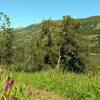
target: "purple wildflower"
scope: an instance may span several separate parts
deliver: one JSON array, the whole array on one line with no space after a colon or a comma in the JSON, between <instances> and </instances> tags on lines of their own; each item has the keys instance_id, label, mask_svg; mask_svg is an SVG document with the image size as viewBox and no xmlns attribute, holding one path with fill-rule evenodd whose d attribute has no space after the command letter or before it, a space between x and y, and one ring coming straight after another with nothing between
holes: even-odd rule
<instances>
[{"instance_id":1,"label":"purple wildflower","mask_svg":"<svg viewBox=\"0 0 100 100\"><path fill-rule=\"evenodd\" d=\"M5 87L6 90L12 87L12 86L14 82L14 80L7 80Z\"/></svg>"},{"instance_id":2,"label":"purple wildflower","mask_svg":"<svg viewBox=\"0 0 100 100\"><path fill-rule=\"evenodd\" d=\"M13 100L18 100L18 98L19 97L15 96L14 95Z\"/></svg>"}]
</instances>

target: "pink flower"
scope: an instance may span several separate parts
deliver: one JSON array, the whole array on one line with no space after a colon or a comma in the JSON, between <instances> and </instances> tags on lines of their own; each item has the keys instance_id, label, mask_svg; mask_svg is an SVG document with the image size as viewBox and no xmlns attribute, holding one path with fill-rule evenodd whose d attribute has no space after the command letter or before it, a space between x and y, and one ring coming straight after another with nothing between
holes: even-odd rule
<instances>
[{"instance_id":1,"label":"pink flower","mask_svg":"<svg viewBox=\"0 0 100 100\"><path fill-rule=\"evenodd\" d=\"M14 82L14 80L7 80L5 87L6 90L12 87Z\"/></svg>"},{"instance_id":2,"label":"pink flower","mask_svg":"<svg viewBox=\"0 0 100 100\"><path fill-rule=\"evenodd\" d=\"M18 100L18 98L19 97L15 96L14 95L13 100Z\"/></svg>"}]
</instances>

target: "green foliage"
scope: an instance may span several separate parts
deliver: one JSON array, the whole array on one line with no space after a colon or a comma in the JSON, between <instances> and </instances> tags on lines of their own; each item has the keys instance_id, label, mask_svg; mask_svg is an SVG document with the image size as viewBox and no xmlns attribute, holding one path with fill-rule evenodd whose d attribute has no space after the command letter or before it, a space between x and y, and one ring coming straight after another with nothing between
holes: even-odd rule
<instances>
[{"instance_id":1,"label":"green foliage","mask_svg":"<svg viewBox=\"0 0 100 100\"><path fill-rule=\"evenodd\" d=\"M87 59L88 53L88 46L85 42L85 38L84 40L81 35L82 33L80 30L80 22L75 20L69 16L65 17L64 18L60 23L55 23L57 22L50 20L52 19L45 20L40 24L39 31L38 29L36 33L31 34L31 40L28 44L30 45L24 46L24 44L16 46L15 51L14 49L14 54L15 66L17 65L16 69L18 70L29 71L35 72L36 71L40 71L46 69L54 68L56 67L59 69L68 70L73 71L78 73L80 72L84 72L84 70L88 61Z\"/></svg>"},{"instance_id":2,"label":"green foliage","mask_svg":"<svg viewBox=\"0 0 100 100\"><path fill-rule=\"evenodd\" d=\"M13 33L12 29L7 29L7 34L5 38L6 38L4 42L4 55L3 53L4 64L9 65L13 64L12 63L13 49L12 50L13 42Z\"/></svg>"},{"instance_id":3,"label":"green foliage","mask_svg":"<svg viewBox=\"0 0 100 100\"><path fill-rule=\"evenodd\" d=\"M86 66L86 65L88 62L88 46L85 42L85 41L80 34L81 34L80 30L80 26L78 22L77 24L73 19L68 16L64 16L63 25L62 31L63 35L63 41L60 49L61 61L62 65L63 63L63 69L67 69L71 71L78 72L84 72L84 70Z\"/></svg>"},{"instance_id":4,"label":"green foliage","mask_svg":"<svg viewBox=\"0 0 100 100\"><path fill-rule=\"evenodd\" d=\"M1 53L0 58L1 56L0 60L1 58L0 62L1 61L0 63L8 66L12 64L12 54L13 50L12 52L13 40L13 32L11 28L10 27L10 21L7 15L5 15L2 11L0 14L0 27L2 35L1 42L1 46L0 44L1 48Z\"/></svg>"},{"instance_id":5,"label":"green foliage","mask_svg":"<svg viewBox=\"0 0 100 100\"><path fill-rule=\"evenodd\" d=\"M2 16L5 20L5 24L1 23L2 32L1 30L0 32L2 33L0 39L0 55L1 63L5 65L10 66L12 63L14 68L14 69L18 71L33 71L31 72L40 71L46 69L54 68L56 67L57 69L73 71L78 73L80 72L84 72L88 63L88 52L89 54L88 46L88 42L83 36L84 32L84 24L79 21L74 19L69 16L64 16L63 20L58 21L54 21L50 19L49 20L45 20L41 23L36 25L32 25L28 27L25 28L25 30L21 29L16 29L14 35L12 29L10 29L10 22L8 17L2 13L1 14ZM26 33L27 31L27 35Z\"/></svg>"}]
</instances>

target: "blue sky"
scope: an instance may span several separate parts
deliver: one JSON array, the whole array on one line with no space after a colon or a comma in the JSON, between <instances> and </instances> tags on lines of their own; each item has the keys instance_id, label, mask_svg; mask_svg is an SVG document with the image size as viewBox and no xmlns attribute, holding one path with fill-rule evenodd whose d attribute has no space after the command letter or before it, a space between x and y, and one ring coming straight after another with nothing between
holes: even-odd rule
<instances>
[{"instance_id":1,"label":"blue sky","mask_svg":"<svg viewBox=\"0 0 100 100\"><path fill-rule=\"evenodd\" d=\"M12 25L11 23L12 28L13 27L21 27L29 25L35 23L41 22L42 19L46 19L50 18L55 19L61 19L63 15L71 15L73 17L78 18L82 18L95 15L100 15L100 0L0 0L0 11L4 12L6 14L10 17Z\"/></svg>"}]
</instances>

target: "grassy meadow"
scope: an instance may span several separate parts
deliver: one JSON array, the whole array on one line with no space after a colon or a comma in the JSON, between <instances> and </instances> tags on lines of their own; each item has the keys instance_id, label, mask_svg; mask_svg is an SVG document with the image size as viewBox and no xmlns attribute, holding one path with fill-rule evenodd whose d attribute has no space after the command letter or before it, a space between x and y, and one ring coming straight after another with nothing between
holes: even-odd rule
<instances>
[{"instance_id":1,"label":"grassy meadow","mask_svg":"<svg viewBox=\"0 0 100 100\"><path fill-rule=\"evenodd\" d=\"M91 74L93 73L89 74L78 74L67 72L63 74L58 72L54 70L48 70L50 71L45 71L38 73L27 73L23 72L19 73L20 72L13 73L13 77L18 83L19 84L21 85L26 83L30 85L30 87L35 88L41 89L46 91L50 91L63 96L65 97L65 100L67 100L67 98L70 98L70 100L99 100L100 98L100 76L99 78L100 73L99 73L94 76ZM38 100L43 100L41 99L40 99Z\"/></svg>"}]
</instances>

